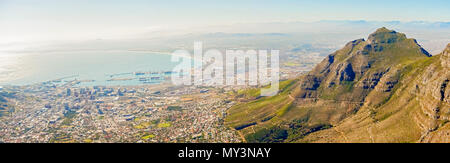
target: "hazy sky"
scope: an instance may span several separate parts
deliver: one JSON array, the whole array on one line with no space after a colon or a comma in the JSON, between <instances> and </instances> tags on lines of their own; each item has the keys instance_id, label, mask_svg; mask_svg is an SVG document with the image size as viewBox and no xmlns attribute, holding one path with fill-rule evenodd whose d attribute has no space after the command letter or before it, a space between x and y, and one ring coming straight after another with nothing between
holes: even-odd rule
<instances>
[{"instance_id":1,"label":"hazy sky","mask_svg":"<svg viewBox=\"0 0 450 163\"><path fill-rule=\"evenodd\" d=\"M0 43L19 41L56 40L73 39L91 39L107 37L121 37L142 32L170 28L179 28L209 25L224 25L236 23L309 21L330 20L372 20L389 21L393 20L404 21L450 21L449 0L345 0L220 0L134 0L13 0L0 0Z\"/></svg>"}]
</instances>

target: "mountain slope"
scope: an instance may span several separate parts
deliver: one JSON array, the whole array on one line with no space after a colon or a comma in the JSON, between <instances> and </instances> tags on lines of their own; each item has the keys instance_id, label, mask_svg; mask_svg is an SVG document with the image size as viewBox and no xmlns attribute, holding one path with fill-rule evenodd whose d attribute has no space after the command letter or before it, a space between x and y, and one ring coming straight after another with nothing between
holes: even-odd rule
<instances>
[{"instance_id":1,"label":"mountain slope","mask_svg":"<svg viewBox=\"0 0 450 163\"><path fill-rule=\"evenodd\" d=\"M433 57L417 44L416 40L407 38L406 35L384 28L380 28L369 36L367 40L361 39L349 42L345 47L328 56L324 61L319 64L308 74L297 79L288 90L283 90L289 97L279 101L277 105L264 104L268 100L262 99L238 105L230 109L229 118L225 120L229 126L234 127L246 136L248 140L259 142L272 142L263 137L270 137L275 133L282 136L276 137L276 141L297 141L304 142L327 141L343 142L347 141L356 142L404 142L425 141L435 134L431 131L440 130L439 125L446 124L445 119L447 113L444 111L448 102L432 101L430 97L440 97L436 90L439 86L447 89L446 81L448 82L448 68L443 67L444 55ZM429 79L412 85L417 78ZM433 81L436 88L429 86ZM410 91L417 91L414 95ZM432 74L436 76L423 76ZM253 106L249 110L249 104ZM272 114L281 112L284 114ZM380 125L386 127L380 129ZM425 103L430 101L434 104ZM428 112L428 116L423 115Z\"/></svg>"},{"instance_id":2,"label":"mountain slope","mask_svg":"<svg viewBox=\"0 0 450 163\"><path fill-rule=\"evenodd\" d=\"M326 130L309 135L301 141L312 142L450 142L450 127L449 123L450 117L450 88L448 84L450 78L449 67L450 59L448 53L450 49L450 44L444 53L433 57L418 61L405 67L401 71L401 76L396 87L396 91L393 92L391 97L387 98L385 103L381 105L375 105L370 101L380 93L376 90L368 96L362 108L353 116L336 125L334 130Z\"/></svg>"}]
</instances>

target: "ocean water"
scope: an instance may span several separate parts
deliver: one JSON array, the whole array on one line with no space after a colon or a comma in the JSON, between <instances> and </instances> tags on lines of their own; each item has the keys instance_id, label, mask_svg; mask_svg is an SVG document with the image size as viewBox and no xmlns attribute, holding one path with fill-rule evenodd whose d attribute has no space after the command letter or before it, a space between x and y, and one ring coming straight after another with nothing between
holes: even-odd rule
<instances>
[{"instance_id":1,"label":"ocean water","mask_svg":"<svg viewBox=\"0 0 450 163\"><path fill-rule=\"evenodd\" d=\"M179 63L171 61L171 55L146 52L122 51L75 51L71 52L59 52L37 53L15 54L0 54L0 85L23 85L40 83L50 81L57 83L62 83L75 80L82 81L79 85L85 86L106 85L128 85L155 84L164 81L164 78L171 75L168 73L160 73L170 71Z\"/></svg>"}]
</instances>

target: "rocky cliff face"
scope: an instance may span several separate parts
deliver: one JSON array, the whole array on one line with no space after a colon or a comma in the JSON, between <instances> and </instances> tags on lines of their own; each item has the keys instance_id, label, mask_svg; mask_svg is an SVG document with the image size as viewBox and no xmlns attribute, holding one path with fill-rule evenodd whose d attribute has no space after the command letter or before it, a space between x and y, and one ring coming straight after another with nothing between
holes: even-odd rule
<instances>
[{"instance_id":1,"label":"rocky cliff face","mask_svg":"<svg viewBox=\"0 0 450 163\"><path fill-rule=\"evenodd\" d=\"M447 123L450 122L450 88L449 84L450 76L450 59L449 55L450 47L450 43L441 55L436 57L439 58L440 64L433 64L427 67L424 72L420 75L415 83L416 85L417 99L421 107L422 115L423 116L417 115L416 121L421 128L423 133L420 142L450 142L450 124Z\"/></svg>"},{"instance_id":2,"label":"rocky cliff face","mask_svg":"<svg viewBox=\"0 0 450 163\"><path fill-rule=\"evenodd\" d=\"M443 50L442 57L441 62L443 63L440 63L448 68L450 68L450 59L449 61L450 55L450 45L449 43L444 51Z\"/></svg>"}]
</instances>

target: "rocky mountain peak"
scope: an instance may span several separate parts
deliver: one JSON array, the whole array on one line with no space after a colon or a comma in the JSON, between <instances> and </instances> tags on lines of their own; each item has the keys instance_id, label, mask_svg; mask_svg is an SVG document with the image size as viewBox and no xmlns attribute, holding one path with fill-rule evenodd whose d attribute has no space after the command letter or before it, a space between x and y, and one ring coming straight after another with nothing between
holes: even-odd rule
<instances>
[{"instance_id":1,"label":"rocky mountain peak","mask_svg":"<svg viewBox=\"0 0 450 163\"><path fill-rule=\"evenodd\" d=\"M368 41L370 44L375 43L388 43L388 44L397 42L407 39L406 35L402 33L399 33L393 30L390 30L384 27L377 29L375 32L369 35Z\"/></svg>"}]
</instances>

